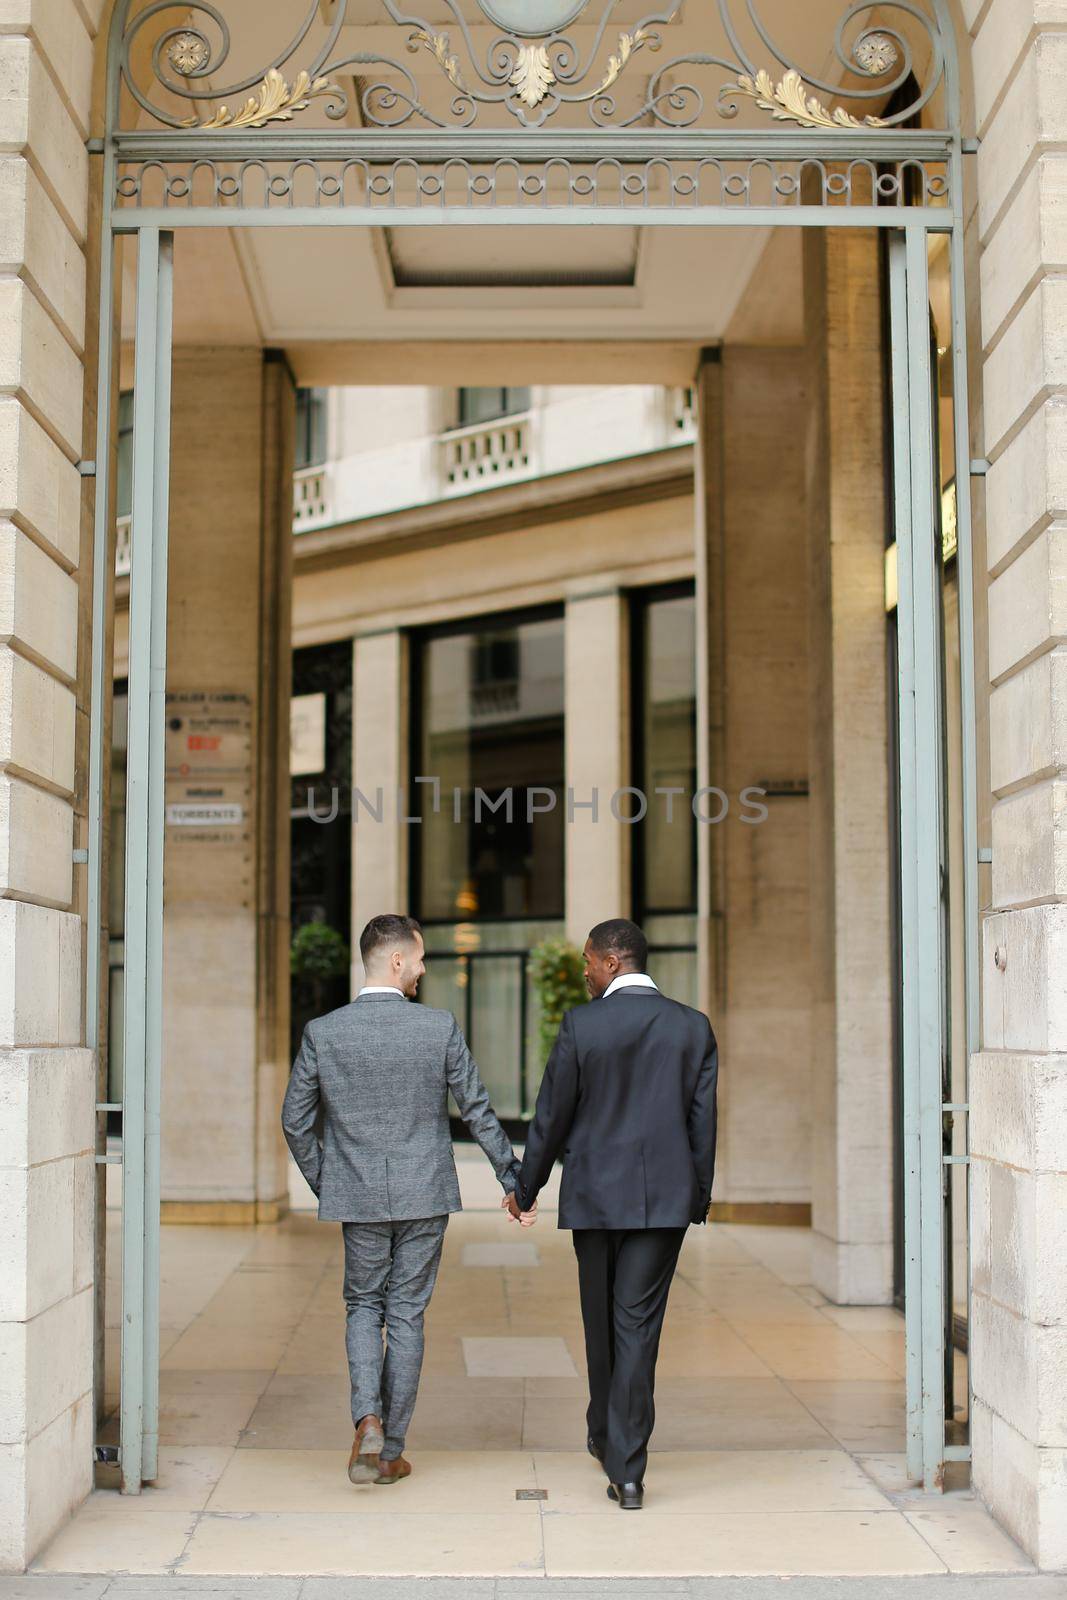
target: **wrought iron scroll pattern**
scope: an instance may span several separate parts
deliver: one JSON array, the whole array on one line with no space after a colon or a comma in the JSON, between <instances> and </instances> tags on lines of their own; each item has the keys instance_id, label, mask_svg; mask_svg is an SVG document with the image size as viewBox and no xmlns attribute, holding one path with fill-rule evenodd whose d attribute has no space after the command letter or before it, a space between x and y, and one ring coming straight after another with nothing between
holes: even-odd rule
<instances>
[{"instance_id":1,"label":"wrought iron scroll pattern","mask_svg":"<svg viewBox=\"0 0 1067 1600\"><path fill-rule=\"evenodd\" d=\"M281 50L254 72L220 84L231 50L231 33L221 6L212 0L152 0L127 14L121 38L120 74L135 103L156 122L177 129L254 128L292 119L317 99L332 122L346 118L352 108L344 79L357 81L363 123L391 129L408 124L460 129L475 126L483 109L497 108L521 128L539 129L567 108L580 108L594 128L691 128L709 114L731 121L748 101L776 122L817 129L885 127L914 120L945 80L947 42L941 33L941 6L929 10L918 0L855 0L837 23L832 50L843 77L839 83L806 70L776 42L753 0L713 0L727 51L681 53L666 60L642 83L630 68L635 57L665 54L670 24L678 19L682 0L671 0L633 25L610 25L619 0L583 0L579 12L595 12L585 45L564 29L535 34L500 31L482 49L459 0L438 0L452 21L435 25L395 0L380 0L384 18L397 26L408 58L338 47L350 0L334 0L333 17L315 49L302 52L320 12L319 0L303 0L307 10ZM133 65L135 41L148 24L168 11L182 19L159 32L150 51L152 83L142 86ZM446 89L443 102L426 93L414 69L419 59ZM493 0L475 0L494 26Z\"/></svg>"},{"instance_id":2,"label":"wrought iron scroll pattern","mask_svg":"<svg viewBox=\"0 0 1067 1600\"><path fill-rule=\"evenodd\" d=\"M153 158L121 162L116 188L116 207L157 208L174 211L206 208L335 209L357 206L386 211L402 208L489 210L500 208L595 211L600 206L679 209L825 206L946 207L951 201L946 163L913 158L884 163L868 159L833 162L818 158L661 157L642 160L549 158L530 162L511 157L480 162L456 158L433 162L410 157L377 161L364 158L308 157L286 162L251 159L228 162Z\"/></svg>"}]
</instances>

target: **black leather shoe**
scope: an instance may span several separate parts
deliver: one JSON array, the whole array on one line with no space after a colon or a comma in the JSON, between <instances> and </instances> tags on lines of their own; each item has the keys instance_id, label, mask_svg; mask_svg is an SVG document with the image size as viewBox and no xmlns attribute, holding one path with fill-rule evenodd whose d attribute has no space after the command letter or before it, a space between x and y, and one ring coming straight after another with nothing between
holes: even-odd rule
<instances>
[{"instance_id":1,"label":"black leather shoe","mask_svg":"<svg viewBox=\"0 0 1067 1600\"><path fill-rule=\"evenodd\" d=\"M587 1440L587 1447L590 1454L603 1468L604 1462L604 1457L602 1449L598 1446L595 1440L590 1436Z\"/></svg>"},{"instance_id":2,"label":"black leather shoe","mask_svg":"<svg viewBox=\"0 0 1067 1600\"><path fill-rule=\"evenodd\" d=\"M644 1487L643 1483L629 1482L624 1484L610 1483L607 1492L609 1498L617 1502L622 1510L640 1510L643 1506L643 1499Z\"/></svg>"}]
</instances>

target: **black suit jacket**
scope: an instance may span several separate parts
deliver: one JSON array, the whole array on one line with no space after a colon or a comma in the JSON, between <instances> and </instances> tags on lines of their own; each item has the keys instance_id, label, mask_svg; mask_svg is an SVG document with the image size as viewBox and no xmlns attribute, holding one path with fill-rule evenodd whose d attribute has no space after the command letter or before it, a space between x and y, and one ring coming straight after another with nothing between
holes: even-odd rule
<instances>
[{"instance_id":1,"label":"black suit jacket","mask_svg":"<svg viewBox=\"0 0 1067 1600\"><path fill-rule=\"evenodd\" d=\"M569 1229L682 1227L705 1220L712 1186L716 1133L717 1045L707 1017L647 986L625 986L606 997L566 1013L544 1073L515 1194L522 1209L531 1207L559 1155L564 1162L558 1226Z\"/></svg>"}]
</instances>

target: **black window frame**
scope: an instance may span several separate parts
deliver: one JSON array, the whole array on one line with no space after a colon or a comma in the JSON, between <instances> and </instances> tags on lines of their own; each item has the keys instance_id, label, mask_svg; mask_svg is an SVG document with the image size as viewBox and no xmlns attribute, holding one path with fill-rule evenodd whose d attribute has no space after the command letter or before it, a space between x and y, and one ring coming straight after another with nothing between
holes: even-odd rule
<instances>
[{"instance_id":1,"label":"black window frame","mask_svg":"<svg viewBox=\"0 0 1067 1600\"><path fill-rule=\"evenodd\" d=\"M305 471L324 465L328 454L328 390L322 387L300 386L295 391L294 471Z\"/></svg>"},{"instance_id":2,"label":"black window frame","mask_svg":"<svg viewBox=\"0 0 1067 1600\"><path fill-rule=\"evenodd\" d=\"M437 639L484 632L488 633L533 622L558 621L565 624L565 607L562 601L456 618L407 631L408 657L408 816L417 816L425 803L426 786L414 783L420 772L424 720L421 686L426 645ZM425 927L448 927L465 921L480 924L500 924L518 921L564 920L566 911L566 875L564 866L560 908L525 917L511 915L481 914L471 917L429 917L423 915L421 825L413 824L407 828L408 848L407 852L408 896L413 915ZM564 706L564 740L566 710Z\"/></svg>"},{"instance_id":3,"label":"black window frame","mask_svg":"<svg viewBox=\"0 0 1067 1600\"><path fill-rule=\"evenodd\" d=\"M639 783L645 775L646 743L644 729L644 709L648 674L644 644L646 615L651 606L661 601L688 598L696 600L696 579L684 579L673 582L636 587L627 591L629 638L630 715L630 758L632 779ZM691 817L693 842L690 905L663 908L645 901L645 869L647 862L647 830L643 820L631 826L631 898L634 920L641 924L649 917L697 915L698 906L698 877L696 819ZM696 662L694 660L694 729L697 716ZM646 796L650 808L654 797Z\"/></svg>"},{"instance_id":4,"label":"black window frame","mask_svg":"<svg viewBox=\"0 0 1067 1600\"><path fill-rule=\"evenodd\" d=\"M454 425L457 429L479 426L487 426L511 416L521 415L530 410L532 395L531 386L463 386L456 389L455 410L456 421ZM471 416L465 414L470 403L465 396L497 394L499 398L499 409L491 409L485 415Z\"/></svg>"}]
</instances>

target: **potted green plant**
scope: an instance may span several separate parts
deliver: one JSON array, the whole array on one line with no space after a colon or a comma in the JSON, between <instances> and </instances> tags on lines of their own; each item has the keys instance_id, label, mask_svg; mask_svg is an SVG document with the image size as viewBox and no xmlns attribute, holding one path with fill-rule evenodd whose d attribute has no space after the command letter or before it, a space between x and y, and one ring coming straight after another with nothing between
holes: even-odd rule
<instances>
[{"instance_id":1,"label":"potted green plant","mask_svg":"<svg viewBox=\"0 0 1067 1600\"><path fill-rule=\"evenodd\" d=\"M349 948L339 932L327 924L319 921L312 921L304 924L296 930L291 941L290 960L291 975L305 987L314 1015L320 1014L324 1007L323 999L326 985L349 971Z\"/></svg>"},{"instance_id":2,"label":"potted green plant","mask_svg":"<svg viewBox=\"0 0 1067 1600\"><path fill-rule=\"evenodd\" d=\"M539 1039L542 1061L547 1060L564 1014L575 1006L586 1003L588 998L584 980L584 962L580 951L563 938L555 937L544 940L530 950L528 964L528 970L534 986L539 1008Z\"/></svg>"}]
</instances>

